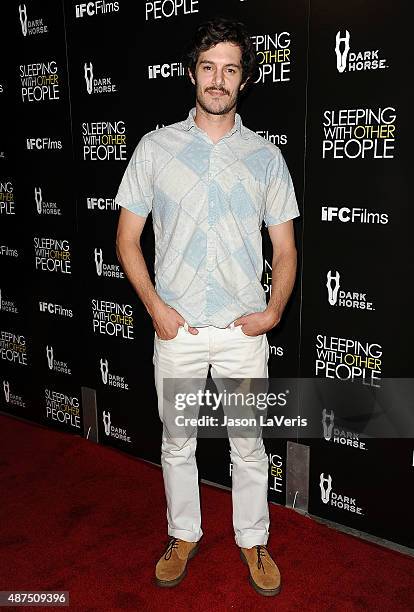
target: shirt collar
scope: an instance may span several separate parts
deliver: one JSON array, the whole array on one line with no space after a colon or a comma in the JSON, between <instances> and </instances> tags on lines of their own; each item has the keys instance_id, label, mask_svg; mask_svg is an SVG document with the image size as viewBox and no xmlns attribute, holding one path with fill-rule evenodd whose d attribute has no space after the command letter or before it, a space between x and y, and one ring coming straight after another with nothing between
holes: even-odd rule
<instances>
[{"instance_id":1,"label":"shirt collar","mask_svg":"<svg viewBox=\"0 0 414 612\"><path fill-rule=\"evenodd\" d=\"M234 125L228 133L226 133L224 137L228 137L237 131L238 131L241 137L245 139L249 137L246 129L242 122L240 115L237 112L235 115L235 121ZM187 131L194 127L197 129L199 129L194 120L195 115L196 111L196 107L193 107L189 112L187 119L181 122L183 129Z\"/></svg>"}]
</instances>

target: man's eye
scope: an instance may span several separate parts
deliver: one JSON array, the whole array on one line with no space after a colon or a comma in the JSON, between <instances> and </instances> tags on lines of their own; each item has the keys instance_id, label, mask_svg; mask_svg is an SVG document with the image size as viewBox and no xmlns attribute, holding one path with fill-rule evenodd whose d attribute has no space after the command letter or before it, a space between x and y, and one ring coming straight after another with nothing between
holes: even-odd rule
<instances>
[{"instance_id":1,"label":"man's eye","mask_svg":"<svg viewBox=\"0 0 414 612\"><path fill-rule=\"evenodd\" d=\"M209 70L212 68L209 66L204 66L204 70Z\"/></svg>"}]
</instances>

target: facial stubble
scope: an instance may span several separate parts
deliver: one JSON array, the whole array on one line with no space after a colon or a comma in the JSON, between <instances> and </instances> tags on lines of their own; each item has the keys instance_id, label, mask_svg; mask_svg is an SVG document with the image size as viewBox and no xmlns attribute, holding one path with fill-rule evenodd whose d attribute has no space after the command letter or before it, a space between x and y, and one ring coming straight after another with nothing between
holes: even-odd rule
<instances>
[{"instance_id":1,"label":"facial stubble","mask_svg":"<svg viewBox=\"0 0 414 612\"><path fill-rule=\"evenodd\" d=\"M206 112L210 114L217 115L224 115L230 112L237 104L240 90L240 85L233 98L230 98L227 103L225 103L224 107L218 110L213 105L214 103L210 106L206 104L202 97L199 85L197 80L195 77L196 94L196 98L198 103L202 109ZM229 97L229 91L221 87L215 88L211 86L205 89L205 95L208 95L208 90L214 89L225 92Z\"/></svg>"}]
</instances>

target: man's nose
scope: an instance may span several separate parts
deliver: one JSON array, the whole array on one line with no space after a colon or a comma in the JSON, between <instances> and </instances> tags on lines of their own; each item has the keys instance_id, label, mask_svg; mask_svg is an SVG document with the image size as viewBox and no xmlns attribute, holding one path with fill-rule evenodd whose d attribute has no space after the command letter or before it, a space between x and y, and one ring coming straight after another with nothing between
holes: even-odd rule
<instances>
[{"instance_id":1,"label":"man's nose","mask_svg":"<svg viewBox=\"0 0 414 612\"><path fill-rule=\"evenodd\" d=\"M222 70L218 70L215 72L214 79L214 84L222 86L224 83L224 73Z\"/></svg>"}]
</instances>

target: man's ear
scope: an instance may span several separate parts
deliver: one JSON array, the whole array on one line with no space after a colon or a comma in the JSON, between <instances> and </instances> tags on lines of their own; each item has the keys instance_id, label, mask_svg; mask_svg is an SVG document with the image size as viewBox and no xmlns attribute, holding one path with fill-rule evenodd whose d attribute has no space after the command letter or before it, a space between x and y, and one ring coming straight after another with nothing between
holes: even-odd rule
<instances>
[{"instance_id":1,"label":"man's ear","mask_svg":"<svg viewBox=\"0 0 414 612\"><path fill-rule=\"evenodd\" d=\"M191 71L189 67L188 70L188 75L190 79L193 84L194 85L195 85L195 81Z\"/></svg>"}]
</instances>

